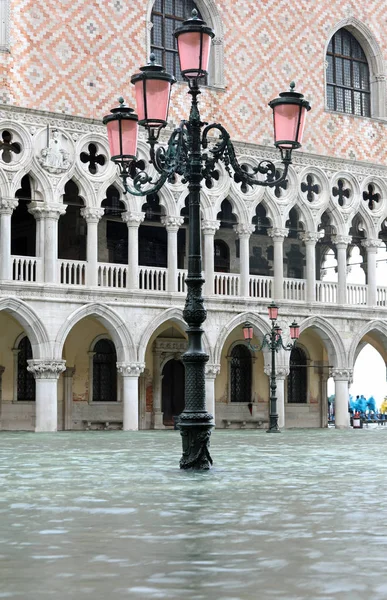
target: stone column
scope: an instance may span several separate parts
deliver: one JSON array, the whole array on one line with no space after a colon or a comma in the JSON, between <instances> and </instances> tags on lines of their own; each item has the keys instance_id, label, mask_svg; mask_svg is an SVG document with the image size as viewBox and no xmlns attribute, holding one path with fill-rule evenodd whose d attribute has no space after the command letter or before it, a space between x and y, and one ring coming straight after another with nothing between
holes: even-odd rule
<instances>
[{"instance_id":1,"label":"stone column","mask_svg":"<svg viewBox=\"0 0 387 600\"><path fill-rule=\"evenodd\" d=\"M285 380L289 373L289 367L276 366L276 379L277 387L276 391L277 401L278 425L280 429L285 427ZM267 364L269 365L265 365L264 370L269 379L269 398L270 396L270 387L271 365Z\"/></svg>"},{"instance_id":2,"label":"stone column","mask_svg":"<svg viewBox=\"0 0 387 600\"><path fill-rule=\"evenodd\" d=\"M162 386L161 363L161 357L156 344L153 350L153 429L163 429L164 427L163 423L162 400Z\"/></svg>"},{"instance_id":3,"label":"stone column","mask_svg":"<svg viewBox=\"0 0 387 600\"><path fill-rule=\"evenodd\" d=\"M123 430L138 430L139 418L139 396L138 383L140 374L142 373L145 367L145 363L117 363L117 370L122 375L123 381Z\"/></svg>"},{"instance_id":4,"label":"stone column","mask_svg":"<svg viewBox=\"0 0 387 600\"><path fill-rule=\"evenodd\" d=\"M320 386L321 408L321 428L328 428L328 398L327 387L328 375L325 369L320 374Z\"/></svg>"},{"instance_id":5,"label":"stone column","mask_svg":"<svg viewBox=\"0 0 387 600\"><path fill-rule=\"evenodd\" d=\"M368 290L367 297L367 305L374 308L377 304L377 295L376 272L376 263L378 248L382 246L382 241L377 239L366 239L361 242L362 246L366 248L367 254L367 286Z\"/></svg>"},{"instance_id":6,"label":"stone column","mask_svg":"<svg viewBox=\"0 0 387 600\"><path fill-rule=\"evenodd\" d=\"M177 234L180 227L184 222L184 218L175 216L161 217L161 223L165 225L168 237L168 259L167 257L168 268L167 291L170 292L177 292L177 281L178 277L177 268L178 249L177 244Z\"/></svg>"},{"instance_id":7,"label":"stone column","mask_svg":"<svg viewBox=\"0 0 387 600\"><path fill-rule=\"evenodd\" d=\"M65 360L60 360L29 359L27 369L34 374L36 385L36 411L35 432L53 432L57 431L57 392L59 375L65 370Z\"/></svg>"},{"instance_id":8,"label":"stone column","mask_svg":"<svg viewBox=\"0 0 387 600\"><path fill-rule=\"evenodd\" d=\"M207 412L213 416L213 421L215 424L215 380L220 371L220 364L209 364L207 363L205 367L205 386L206 404L206 408Z\"/></svg>"},{"instance_id":9,"label":"stone column","mask_svg":"<svg viewBox=\"0 0 387 600\"><path fill-rule=\"evenodd\" d=\"M63 375L64 391L63 389L64 405L64 430L72 430L72 418L73 396L73 378L75 371L75 367L67 367Z\"/></svg>"},{"instance_id":10,"label":"stone column","mask_svg":"<svg viewBox=\"0 0 387 600\"><path fill-rule=\"evenodd\" d=\"M1 430L1 425L2 407L2 377L5 370L5 368L4 366L0 366L0 428Z\"/></svg>"},{"instance_id":11,"label":"stone column","mask_svg":"<svg viewBox=\"0 0 387 600\"><path fill-rule=\"evenodd\" d=\"M202 230L204 237L204 279L205 277L204 292L205 295L214 295L214 238L215 232L220 228L220 221L216 220L214 221L206 220L202 222Z\"/></svg>"},{"instance_id":12,"label":"stone column","mask_svg":"<svg viewBox=\"0 0 387 600\"><path fill-rule=\"evenodd\" d=\"M104 208L84 207L80 212L81 216L87 221L87 250L86 285L91 287L92 286L98 286L98 223L104 213Z\"/></svg>"},{"instance_id":13,"label":"stone column","mask_svg":"<svg viewBox=\"0 0 387 600\"><path fill-rule=\"evenodd\" d=\"M347 273L347 248L348 244L352 241L352 237L348 236L340 235L336 235L331 238L333 242L336 245L337 253L338 286L337 303L343 305L347 303L347 285L346 281Z\"/></svg>"},{"instance_id":14,"label":"stone column","mask_svg":"<svg viewBox=\"0 0 387 600\"><path fill-rule=\"evenodd\" d=\"M349 394L349 384L353 376L353 370L344 368L342 369L332 368L329 375L333 377L335 384L335 427L339 429L345 429L349 428L350 422L348 410Z\"/></svg>"},{"instance_id":15,"label":"stone column","mask_svg":"<svg viewBox=\"0 0 387 600\"><path fill-rule=\"evenodd\" d=\"M31 201L28 210L28 212L34 216L36 224L36 239L35 254L38 259L36 273L36 282L44 282L44 266L43 262L44 258L45 232L45 221L43 216L42 205L44 203L37 201Z\"/></svg>"},{"instance_id":16,"label":"stone column","mask_svg":"<svg viewBox=\"0 0 387 600\"><path fill-rule=\"evenodd\" d=\"M0 198L0 280L12 280L11 244L11 216L18 203L18 199L10 199Z\"/></svg>"},{"instance_id":17,"label":"stone column","mask_svg":"<svg viewBox=\"0 0 387 600\"><path fill-rule=\"evenodd\" d=\"M274 282L272 294L272 298L277 301L283 299L283 286L284 282L283 267L283 248L284 238L288 236L288 229L275 227L268 229L268 235L273 239L274 251L273 272L274 270Z\"/></svg>"},{"instance_id":18,"label":"stone column","mask_svg":"<svg viewBox=\"0 0 387 600\"><path fill-rule=\"evenodd\" d=\"M128 266L127 289L138 289L139 285L138 270L138 232L140 224L144 221L145 216L143 212L138 213L132 212L124 212L121 216L123 221L127 223L128 229Z\"/></svg>"},{"instance_id":19,"label":"stone column","mask_svg":"<svg viewBox=\"0 0 387 600\"><path fill-rule=\"evenodd\" d=\"M251 234L255 231L255 225L239 223L233 227L238 236L240 241L240 282L239 295L243 297L249 297L249 287L250 269L249 265L250 253L249 242Z\"/></svg>"},{"instance_id":20,"label":"stone column","mask_svg":"<svg viewBox=\"0 0 387 600\"><path fill-rule=\"evenodd\" d=\"M317 241L321 238L322 234L318 232L307 232L299 234L299 239L304 242L306 249L306 298L307 302L312 303L316 301L316 257L315 248Z\"/></svg>"},{"instance_id":21,"label":"stone column","mask_svg":"<svg viewBox=\"0 0 387 600\"><path fill-rule=\"evenodd\" d=\"M44 281L48 283L57 283L58 279L58 222L61 215L65 214L66 210L66 206L59 204L52 205L42 204L41 213L45 221L44 226L45 237L44 252Z\"/></svg>"}]
</instances>

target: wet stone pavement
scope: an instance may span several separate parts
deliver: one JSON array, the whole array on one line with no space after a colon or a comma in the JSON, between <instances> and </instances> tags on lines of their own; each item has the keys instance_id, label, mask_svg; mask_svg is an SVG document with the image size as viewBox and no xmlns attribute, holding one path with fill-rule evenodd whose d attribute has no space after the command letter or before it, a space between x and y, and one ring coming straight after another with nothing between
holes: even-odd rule
<instances>
[{"instance_id":1,"label":"wet stone pavement","mask_svg":"<svg viewBox=\"0 0 387 600\"><path fill-rule=\"evenodd\" d=\"M387 600L387 477L386 470L387 428L378 430L340 431L331 430L287 431L278 436L259 431L214 431L211 449L215 467L207 473L181 472L178 467L181 445L179 432L94 432L46 434L0 432L0 598L31 600L62 599L118 600L123 599L256 600Z\"/></svg>"}]
</instances>

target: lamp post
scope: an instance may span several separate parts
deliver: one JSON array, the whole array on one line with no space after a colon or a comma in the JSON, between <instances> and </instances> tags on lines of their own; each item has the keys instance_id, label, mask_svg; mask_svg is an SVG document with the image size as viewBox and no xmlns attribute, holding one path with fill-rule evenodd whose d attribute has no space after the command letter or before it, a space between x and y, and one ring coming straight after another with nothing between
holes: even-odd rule
<instances>
[{"instance_id":1,"label":"lamp post","mask_svg":"<svg viewBox=\"0 0 387 600\"><path fill-rule=\"evenodd\" d=\"M193 10L191 18L175 31L182 75L188 83L191 105L189 120L185 120L173 131L165 148L158 144L160 130L166 126L171 88L176 79L155 63L155 58L152 54L149 63L130 79L135 88L138 115L119 98L120 106L111 110L111 114L104 117L103 121L107 126L111 160L118 165L125 191L136 196L144 196L157 192L167 181L173 182L176 174L181 176L183 183L188 183L189 195L189 246L187 286L187 296L183 315L187 324L188 348L183 357L186 377L185 390L185 408L180 417L179 427L182 437L183 452L179 467L186 469L209 469L212 463L209 448L213 417L207 412L205 404L205 364L209 358L202 348L202 325L206 318L202 292L203 287L200 216L200 192L202 179L213 178L216 164L222 160L229 175L234 171L247 185L274 186L285 180L291 160L292 150L301 146L306 113L311 107L300 93L295 92L293 82L289 92L285 92L270 103L274 117L275 146L279 149L284 169L280 177L276 179L276 168L273 162L263 160L253 169L246 171L239 165L229 134L221 124L206 124L201 121L198 105L198 97L200 93L200 80L207 75L211 42L215 34L198 16L197 10ZM150 161L159 176L156 180L145 169L142 161L136 161L138 123L145 128L150 149Z\"/></svg>"},{"instance_id":2,"label":"lamp post","mask_svg":"<svg viewBox=\"0 0 387 600\"><path fill-rule=\"evenodd\" d=\"M276 391L277 387L276 376L276 353L281 349L287 351L291 351L294 347L300 335L300 326L294 321L290 326L290 336L293 342L284 345L282 338L282 332L281 328L277 323L278 311L278 307L275 303L271 303L268 308L269 318L271 321L271 332L264 335L261 345L255 347L251 342L253 335L253 326L249 323L245 323L243 327L244 338L248 343L249 348L253 351L261 351L266 345L271 352L270 396L269 428L266 432L271 433L279 433L277 405L277 400Z\"/></svg>"}]
</instances>

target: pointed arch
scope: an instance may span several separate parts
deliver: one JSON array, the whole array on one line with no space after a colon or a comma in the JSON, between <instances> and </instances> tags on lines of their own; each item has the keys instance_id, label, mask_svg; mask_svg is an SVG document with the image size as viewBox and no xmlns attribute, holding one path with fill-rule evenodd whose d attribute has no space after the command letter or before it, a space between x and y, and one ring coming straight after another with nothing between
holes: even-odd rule
<instances>
[{"instance_id":1,"label":"pointed arch","mask_svg":"<svg viewBox=\"0 0 387 600\"><path fill-rule=\"evenodd\" d=\"M111 308L99 303L93 303L81 307L70 314L62 325L57 335L54 345L54 350L56 358L61 359L63 348L68 335L73 327L80 321L89 316L98 320L108 331L115 345L117 354L117 360L120 362L127 362L136 361L136 350L134 342L127 325L116 311Z\"/></svg>"},{"instance_id":2,"label":"pointed arch","mask_svg":"<svg viewBox=\"0 0 387 600\"><path fill-rule=\"evenodd\" d=\"M9 313L24 329L31 343L33 356L34 359L48 358L49 360L52 357L51 346L47 330L37 313L23 301L16 298L5 298L0 301L0 311L4 311Z\"/></svg>"},{"instance_id":3,"label":"pointed arch","mask_svg":"<svg viewBox=\"0 0 387 600\"><path fill-rule=\"evenodd\" d=\"M354 336L349 350L349 357L348 366L353 368L356 361L358 355L365 344L362 344L362 340L365 336L373 331L377 333L377 337L380 337L379 341L385 352L384 360L386 360L387 354L387 323L378 319L376 319L364 325L362 329Z\"/></svg>"},{"instance_id":4,"label":"pointed arch","mask_svg":"<svg viewBox=\"0 0 387 600\"><path fill-rule=\"evenodd\" d=\"M347 353L339 333L328 320L319 316L313 316L306 319L301 323L300 328L301 333L310 328L316 331L327 349L328 357L330 366L338 368L344 368L348 367L347 360Z\"/></svg>"},{"instance_id":5,"label":"pointed arch","mask_svg":"<svg viewBox=\"0 0 387 600\"><path fill-rule=\"evenodd\" d=\"M234 317L224 326L220 332L213 351L214 363L220 364L223 348L227 338L234 329L246 322L250 322L255 328L259 330L262 336L270 332L270 326L266 320L256 313L252 312L246 312L238 314Z\"/></svg>"}]
</instances>

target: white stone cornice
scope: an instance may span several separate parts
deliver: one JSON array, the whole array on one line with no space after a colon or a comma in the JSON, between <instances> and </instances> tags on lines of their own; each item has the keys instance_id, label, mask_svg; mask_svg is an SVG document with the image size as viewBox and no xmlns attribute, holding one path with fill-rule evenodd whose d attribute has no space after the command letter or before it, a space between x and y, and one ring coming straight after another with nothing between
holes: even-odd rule
<instances>
[{"instance_id":1,"label":"white stone cornice","mask_svg":"<svg viewBox=\"0 0 387 600\"><path fill-rule=\"evenodd\" d=\"M321 232L302 232L298 234L299 239L305 243L306 244L310 243L311 244L316 244L323 236L324 238L324 232L319 231Z\"/></svg>"},{"instance_id":2,"label":"white stone cornice","mask_svg":"<svg viewBox=\"0 0 387 600\"><path fill-rule=\"evenodd\" d=\"M0 214L8 214L8 215L12 214L14 209L18 206L18 199L0 198Z\"/></svg>"},{"instance_id":3,"label":"white stone cornice","mask_svg":"<svg viewBox=\"0 0 387 600\"><path fill-rule=\"evenodd\" d=\"M180 227L184 224L184 217L174 216L163 216L165 217L161 217L161 222L165 227L167 231L178 231Z\"/></svg>"},{"instance_id":4,"label":"white stone cornice","mask_svg":"<svg viewBox=\"0 0 387 600\"><path fill-rule=\"evenodd\" d=\"M239 237L247 236L250 237L255 230L255 225L242 223L239 223L235 225L234 224L233 228L236 233Z\"/></svg>"},{"instance_id":5,"label":"white stone cornice","mask_svg":"<svg viewBox=\"0 0 387 600\"><path fill-rule=\"evenodd\" d=\"M361 245L368 250L373 250L378 251L376 250L384 245L382 240L376 239L365 239L361 241Z\"/></svg>"},{"instance_id":6,"label":"white stone cornice","mask_svg":"<svg viewBox=\"0 0 387 600\"><path fill-rule=\"evenodd\" d=\"M352 238L351 236L339 235L332 235L331 238L332 242L337 246L335 247L345 247L345 248L352 242Z\"/></svg>"},{"instance_id":7,"label":"white stone cornice","mask_svg":"<svg viewBox=\"0 0 387 600\"><path fill-rule=\"evenodd\" d=\"M204 235L215 235L215 232L219 229L220 225L220 221L218 220L203 220L201 224L201 228Z\"/></svg>"},{"instance_id":8,"label":"white stone cornice","mask_svg":"<svg viewBox=\"0 0 387 600\"><path fill-rule=\"evenodd\" d=\"M26 362L28 363L27 370L32 373L36 379L58 379L60 374L66 370L66 360L53 360L35 359L31 359Z\"/></svg>"},{"instance_id":9,"label":"white stone cornice","mask_svg":"<svg viewBox=\"0 0 387 600\"><path fill-rule=\"evenodd\" d=\"M103 208L89 207L85 207L81 209L80 213L82 217L84 217L87 223L92 223L90 222L98 223L100 219L101 219L105 212Z\"/></svg>"},{"instance_id":10,"label":"white stone cornice","mask_svg":"<svg viewBox=\"0 0 387 600\"><path fill-rule=\"evenodd\" d=\"M283 239L288 236L289 230L290 229L286 228L272 227L274 228L269 228L267 231L269 237L273 238L274 240L278 240Z\"/></svg>"},{"instance_id":11,"label":"white stone cornice","mask_svg":"<svg viewBox=\"0 0 387 600\"><path fill-rule=\"evenodd\" d=\"M145 367L145 363L120 363L116 362L117 370L122 376L127 377L139 377L142 372L144 371Z\"/></svg>"},{"instance_id":12,"label":"white stone cornice","mask_svg":"<svg viewBox=\"0 0 387 600\"><path fill-rule=\"evenodd\" d=\"M132 212L128 211L121 214L121 216L122 220L126 223L128 227L139 227L144 220L146 215L142 212Z\"/></svg>"},{"instance_id":13,"label":"white stone cornice","mask_svg":"<svg viewBox=\"0 0 387 600\"><path fill-rule=\"evenodd\" d=\"M218 364L208 364L208 362L205 366L205 375L206 379L215 379L218 374L219 374L220 370L220 365Z\"/></svg>"},{"instance_id":14,"label":"white stone cornice","mask_svg":"<svg viewBox=\"0 0 387 600\"><path fill-rule=\"evenodd\" d=\"M330 377L333 377L334 381L347 381L351 382L353 379L353 369L347 368L331 368L329 373Z\"/></svg>"}]
</instances>

